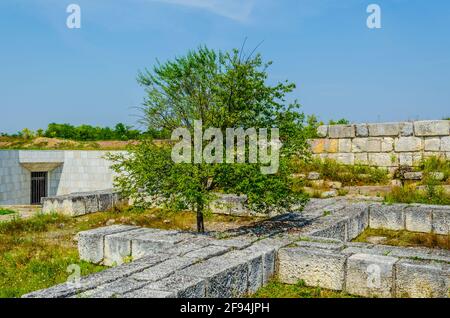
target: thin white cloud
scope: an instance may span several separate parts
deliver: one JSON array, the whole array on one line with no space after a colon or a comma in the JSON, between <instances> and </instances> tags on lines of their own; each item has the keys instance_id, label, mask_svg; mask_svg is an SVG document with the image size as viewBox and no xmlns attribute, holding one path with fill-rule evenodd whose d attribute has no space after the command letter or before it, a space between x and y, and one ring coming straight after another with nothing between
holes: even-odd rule
<instances>
[{"instance_id":1,"label":"thin white cloud","mask_svg":"<svg viewBox=\"0 0 450 318\"><path fill-rule=\"evenodd\" d=\"M252 13L255 1L253 0L152 0L156 1L175 5L179 5L196 8L209 11L215 14L237 21L243 22L247 21L251 14Z\"/></svg>"}]
</instances>

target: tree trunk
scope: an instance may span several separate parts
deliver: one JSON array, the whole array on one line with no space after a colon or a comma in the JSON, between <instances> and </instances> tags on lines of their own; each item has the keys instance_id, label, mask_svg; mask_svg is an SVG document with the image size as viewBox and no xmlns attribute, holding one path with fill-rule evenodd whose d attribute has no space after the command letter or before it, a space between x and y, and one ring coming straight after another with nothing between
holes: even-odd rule
<instances>
[{"instance_id":1,"label":"tree trunk","mask_svg":"<svg viewBox=\"0 0 450 318\"><path fill-rule=\"evenodd\" d=\"M199 233L203 233L205 232L204 225L203 209L203 205L202 203L198 203L197 206L197 230Z\"/></svg>"}]
</instances>

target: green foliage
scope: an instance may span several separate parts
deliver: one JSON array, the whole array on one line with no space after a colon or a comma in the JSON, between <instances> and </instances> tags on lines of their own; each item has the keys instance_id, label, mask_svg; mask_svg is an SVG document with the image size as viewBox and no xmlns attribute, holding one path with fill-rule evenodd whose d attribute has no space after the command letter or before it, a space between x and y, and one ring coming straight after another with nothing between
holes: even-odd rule
<instances>
[{"instance_id":1,"label":"green foliage","mask_svg":"<svg viewBox=\"0 0 450 318\"><path fill-rule=\"evenodd\" d=\"M350 124L350 121L346 119L343 118L338 120L334 121L336 120L331 120L329 121L329 125L346 125Z\"/></svg>"},{"instance_id":2,"label":"green foliage","mask_svg":"<svg viewBox=\"0 0 450 318\"><path fill-rule=\"evenodd\" d=\"M253 298L356 298L343 292L326 290L321 288L315 287L307 287L304 282L305 281L300 280L297 284L291 285L281 283L277 281L271 281L265 286L260 289L253 295L250 296Z\"/></svg>"},{"instance_id":3,"label":"green foliage","mask_svg":"<svg viewBox=\"0 0 450 318\"><path fill-rule=\"evenodd\" d=\"M401 187L394 187L385 197L385 202L390 203L417 203L439 205L450 205L450 194L448 194L442 186L436 185L431 180L426 186L425 190L418 190L415 186L411 185L405 185Z\"/></svg>"},{"instance_id":4,"label":"green foliage","mask_svg":"<svg viewBox=\"0 0 450 318\"><path fill-rule=\"evenodd\" d=\"M50 123L42 136L53 138L59 138L80 141L112 140L129 140L138 139L142 133L138 130L134 130L129 126L119 123L112 129L108 127L94 127L89 125L73 126L69 124L64 124Z\"/></svg>"},{"instance_id":5,"label":"green foliage","mask_svg":"<svg viewBox=\"0 0 450 318\"><path fill-rule=\"evenodd\" d=\"M16 213L15 211L8 209L0 208L0 215L7 215Z\"/></svg>"},{"instance_id":6,"label":"green foliage","mask_svg":"<svg viewBox=\"0 0 450 318\"><path fill-rule=\"evenodd\" d=\"M425 183L429 182L433 182L433 173L440 172L444 174L443 182L450 178L450 161L439 157L433 156L425 159L421 162L418 168L424 172L424 181Z\"/></svg>"},{"instance_id":7,"label":"green foliage","mask_svg":"<svg viewBox=\"0 0 450 318\"><path fill-rule=\"evenodd\" d=\"M297 160L294 164L296 168L295 172L298 173L319 172L323 179L342 182L343 185L358 185L379 184L383 184L387 183L389 179L388 172L386 169L355 164L356 165L345 165L331 159L322 160L313 158L308 160Z\"/></svg>"},{"instance_id":8,"label":"green foliage","mask_svg":"<svg viewBox=\"0 0 450 318\"><path fill-rule=\"evenodd\" d=\"M215 127L224 132L226 128L279 128L283 146L280 152L280 168L275 175L263 175L260 171L261 164L224 164L190 163L176 164L172 161L170 145L155 145L151 140L143 142L131 149L131 156L115 155L110 157L116 163L111 167L118 172L126 172L116 179L117 186L135 200L135 204L146 205L149 198L158 199L160 203L177 210L188 209L196 211L198 215L198 230L203 231L203 214L208 212L208 207L216 192L243 194L248 195L250 207L261 212L267 212L274 209L288 209L305 201L304 195L291 191L291 157L296 156L304 156L307 152L305 125L305 116L298 111L299 106L297 102L285 106L285 96L295 88L294 84L287 82L279 83L273 86L267 84L268 75L266 71L271 63L264 63L260 55L244 57L237 49L228 53L218 52L202 47L184 56L155 66L152 71L146 70L138 75L138 81L144 88L147 94L142 109L144 115L140 123L159 131L171 131L180 127L185 127L193 134L194 120L201 120L204 128Z\"/></svg>"}]
</instances>

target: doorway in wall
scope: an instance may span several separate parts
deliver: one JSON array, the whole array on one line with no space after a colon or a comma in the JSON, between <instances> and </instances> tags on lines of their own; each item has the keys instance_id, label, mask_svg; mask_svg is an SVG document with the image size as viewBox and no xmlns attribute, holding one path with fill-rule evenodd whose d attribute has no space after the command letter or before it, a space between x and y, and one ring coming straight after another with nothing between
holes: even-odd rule
<instances>
[{"instance_id":1,"label":"doorway in wall","mask_svg":"<svg viewBox=\"0 0 450 318\"><path fill-rule=\"evenodd\" d=\"M41 198L47 196L47 178L48 180L47 172L31 172L31 203L32 205L36 205L41 203Z\"/></svg>"}]
</instances>

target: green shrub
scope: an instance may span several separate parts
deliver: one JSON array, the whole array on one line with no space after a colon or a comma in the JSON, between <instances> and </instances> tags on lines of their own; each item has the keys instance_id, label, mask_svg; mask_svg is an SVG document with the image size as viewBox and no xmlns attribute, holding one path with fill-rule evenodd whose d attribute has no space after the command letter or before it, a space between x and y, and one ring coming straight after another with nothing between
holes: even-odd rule
<instances>
[{"instance_id":1,"label":"green shrub","mask_svg":"<svg viewBox=\"0 0 450 318\"><path fill-rule=\"evenodd\" d=\"M450 205L450 194L448 194L442 186L431 184L427 185L425 190L418 190L415 186L411 185L407 185L400 187L394 187L390 193L386 194L385 198L385 202L390 203L407 203L405 204L417 203L439 205Z\"/></svg>"},{"instance_id":2,"label":"green shrub","mask_svg":"<svg viewBox=\"0 0 450 318\"><path fill-rule=\"evenodd\" d=\"M7 215L16 213L15 211L8 209L4 209L0 208L0 215Z\"/></svg>"}]
</instances>

